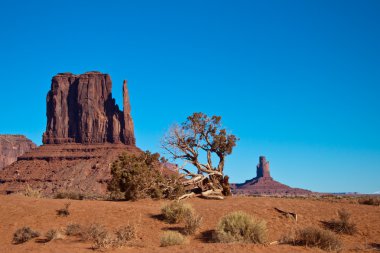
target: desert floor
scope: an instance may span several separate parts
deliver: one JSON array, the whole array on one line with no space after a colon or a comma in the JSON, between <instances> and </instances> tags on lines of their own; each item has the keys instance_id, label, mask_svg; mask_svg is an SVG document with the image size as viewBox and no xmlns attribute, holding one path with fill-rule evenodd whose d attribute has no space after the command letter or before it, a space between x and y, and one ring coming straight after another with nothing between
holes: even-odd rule
<instances>
[{"instance_id":1,"label":"desert floor","mask_svg":"<svg viewBox=\"0 0 380 253\"><path fill-rule=\"evenodd\" d=\"M223 201L214 201L195 198L187 200L204 219L201 229L196 235L189 238L189 244L165 248L160 248L160 237L164 230L174 230L181 225L168 225L156 217L160 214L160 208L168 201L161 201L145 200L133 202L83 201L48 199L37 199L16 195L10 196L0 196L0 253L18 252L61 253L92 252L91 243L82 242L78 238L68 237L62 240L57 240L47 243L43 243L36 239L20 245L12 245L13 234L19 227L28 226L38 231L43 235L50 229L64 228L71 223L86 225L93 223L103 224L111 230L127 224L135 224L138 228L138 238L125 248L106 251L110 252L208 252L212 253L225 252L325 252L318 249L287 245L276 245L268 246L245 244L218 244L209 242L210 231L214 229L219 219L224 215L230 212L241 210L267 221L270 242L280 240L283 236L291 234L295 229L310 226L321 226L321 222L335 218L337 210L344 208L351 212L353 221L357 224L359 231L355 236L341 235L344 247L342 252L378 252L380 241L380 207L360 205L349 201L278 198L231 197ZM274 210L275 207L299 214L298 222L283 216ZM56 216L56 210L64 207L66 202L71 202L70 210L71 215L67 217L60 217Z\"/></svg>"}]
</instances>

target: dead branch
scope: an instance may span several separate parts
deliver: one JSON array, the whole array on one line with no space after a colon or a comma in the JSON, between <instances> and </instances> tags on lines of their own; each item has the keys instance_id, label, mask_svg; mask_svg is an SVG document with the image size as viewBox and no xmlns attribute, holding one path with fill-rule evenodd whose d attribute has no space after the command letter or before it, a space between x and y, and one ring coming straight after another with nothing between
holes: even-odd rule
<instances>
[{"instance_id":1,"label":"dead branch","mask_svg":"<svg viewBox=\"0 0 380 253\"><path fill-rule=\"evenodd\" d=\"M298 219L298 215L295 213L284 211L280 209L276 208L274 208L276 211L287 217L291 217L294 218L294 219L297 223Z\"/></svg>"}]
</instances>

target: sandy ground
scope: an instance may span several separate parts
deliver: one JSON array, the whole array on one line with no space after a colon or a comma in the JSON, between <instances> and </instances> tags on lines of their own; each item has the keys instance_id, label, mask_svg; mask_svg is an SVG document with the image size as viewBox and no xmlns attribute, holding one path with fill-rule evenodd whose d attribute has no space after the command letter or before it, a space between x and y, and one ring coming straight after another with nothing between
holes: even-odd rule
<instances>
[{"instance_id":1,"label":"sandy ground","mask_svg":"<svg viewBox=\"0 0 380 253\"><path fill-rule=\"evenodd\" d=\"M138 226L138 238L130 246L120 249L106 251L110 252L208 252L212 253L229 252L325 252L319 249L284 245L261 246L246 244L217 244L208 242L209 231L214 229L221 216L233 211L241 210L267 221L270 241L276 241L298 228L311 225L316 226L321 226L320 221L325 221L336 217L336 211L341 208L345 208L351 212L353 221L358 225L359 232L353 236L341 236L344 246L342 252L379 252L379 248L370 247L380 245L380 207L361 205L342 201L330 202L325 200L265 198L241 197L232 197L222 201L214 201L199 199L188 200L195 210L204 217L204 222L199 233L189 239L189 243L185 245L166 248L160 248L160 235L166 230L176 229L180 225L168 225L155 217L160 214L160 208L168 201L157 201L147 200L132 202L82 201L46 199L35 199L17 195L9 196L0 195L0 253L18 252L60 253L93 252L91 244L82 242L77 238L70 237L42 244L38 239L19 245L12 245L13 234L19 227L28 226L44 234L50 229L64 228L71 223L86 225L93 223L103 224L111 230L130 223ZM299 214L298 222L282 216L273 209L276 207ZM71 202L69 217L60 217L56 216L56 210L64 207L66 202Z\"/></svg>"}]
</instances>

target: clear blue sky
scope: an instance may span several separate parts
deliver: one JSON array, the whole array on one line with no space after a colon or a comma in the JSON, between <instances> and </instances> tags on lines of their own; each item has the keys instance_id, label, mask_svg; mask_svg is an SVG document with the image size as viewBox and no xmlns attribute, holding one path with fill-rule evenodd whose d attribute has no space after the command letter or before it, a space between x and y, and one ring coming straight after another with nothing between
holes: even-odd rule
<instances>
[{"instance_id":1,"label":"clear blue sky","mask_svg":"<svg viewBox=\"0 0 380 253\"><path fill-rule=\"evenodd\" d=\"M159 151L159 140L172 123L181 122L193 112L201 111L211 115L221 115L226 126L241 139L235 151L228 159L226 171L236 183L254 177L259 155L266 155L271 162L272 177L291 186L326 192L343 192L352 191L371 193L380 189L380 1L319 0L289 1L221 1L97 1L21 1L1 0L0 32L0 133L23 133L40 145L45 125L45 101L52 76L59 72L83 73L94 69L112 75L114 96L120 106L122 81L128 78L129 82L138 146L144 149Z\"/></svg>"}]
</instances>

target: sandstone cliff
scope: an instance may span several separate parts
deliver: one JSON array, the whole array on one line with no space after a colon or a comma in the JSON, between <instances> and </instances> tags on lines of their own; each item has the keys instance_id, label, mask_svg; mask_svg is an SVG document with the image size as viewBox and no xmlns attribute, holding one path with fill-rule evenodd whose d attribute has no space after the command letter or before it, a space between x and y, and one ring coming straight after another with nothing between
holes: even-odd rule
<instances>
[{"instance_id":1,"label":"sandstone cliff","mask_svg":"<svg viewBox=\"0 0 380 253\"><path fill-rule=\"evenodd\" d=\"M108 143L123 143L127 145L135 145L135 139L128 92L125 81L123 87L124 99L123 97L124 112L119 110L119 108L112 97L112 82L109 75L98 72L89 72L80 75L76 75L69 73L62 73L53 77L50 90L47 96L47 124L46 131L43 136L43 144L50 144L77 143L87 144Z\"/></svg>"},{"instance_id":2,"label":"sandstone cliff","mask_svg":"<svg viewBox=\"0 0 380 253\"><path fill-rule=\"evenodd\" d=\"M33 142L22 135L0 135L0 170L16 161L18 157L31 150L32 149L36 148L36 146Z\"/></svg>"}]
</instances>

